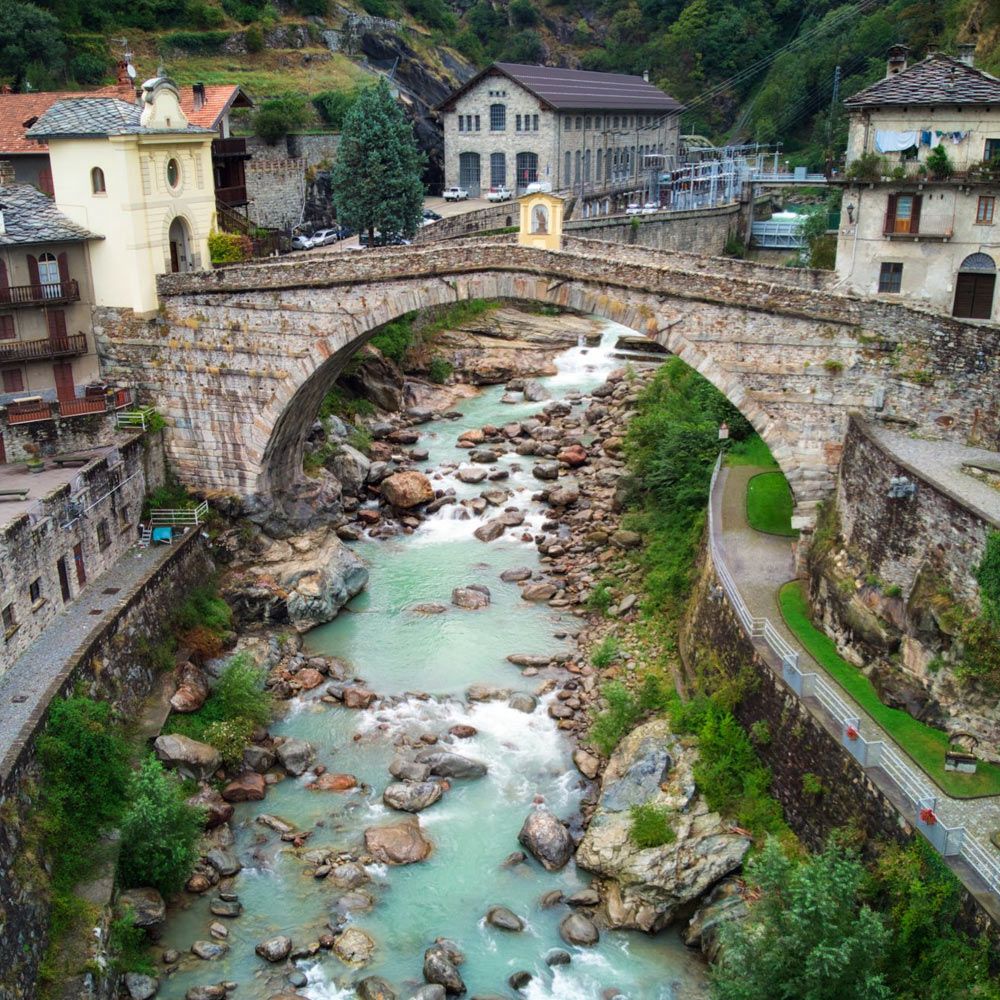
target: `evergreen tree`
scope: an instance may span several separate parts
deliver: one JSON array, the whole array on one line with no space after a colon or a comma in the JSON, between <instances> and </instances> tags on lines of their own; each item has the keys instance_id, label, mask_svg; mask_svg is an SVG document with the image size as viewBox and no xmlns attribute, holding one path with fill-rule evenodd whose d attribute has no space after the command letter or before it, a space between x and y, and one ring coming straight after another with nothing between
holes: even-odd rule
<instances>
[{"instance_id":1,"label":"evergreen tree","mask_svg":"<svg viewBox=\"0 0 1000 1000\"><path fill-rule=\"evenodd\" d=\"M391 94L386 80L382 77L376 86L364 89L346 115L333 171L333 195L339 222L360 232L366 231L373 242L376 230L386 237L397 236L412 237L421 223L424 197L421 175L424 162L415 142L411 127Z\"/></svg>"},{"instance_id":2,"label":"evergreen tree","mask_svg":"<svg viewBox=\"0 0 1000 1000\"><path fill-rule=\"evenodd\" d=\"M9 82L18 91L23 90L30 74L43 73L49 68L60 66L65 58L66 49L60 25L55 16L48 11L29 3L19 3L12 0L0 0L0 82Z\"/></svg>"}]
</instances>

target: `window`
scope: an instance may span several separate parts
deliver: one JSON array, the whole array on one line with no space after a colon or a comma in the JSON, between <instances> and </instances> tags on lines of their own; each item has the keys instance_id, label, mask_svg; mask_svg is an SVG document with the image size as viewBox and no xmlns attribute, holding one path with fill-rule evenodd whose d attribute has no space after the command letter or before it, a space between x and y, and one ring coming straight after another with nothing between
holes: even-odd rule
<instances>
[{"instance_id":1,"label":"window","mask_svg":"<svg viewBox=\"0 0 1000 1000\"><path fill-rule=\"evenodd\" d=\"M16 335L15 330L13 316L0 316L0 340L14 339Z\"/></svg>"},{"instance_id":2,"label":"window","mask_svg":"<svg viewBox=\"0 0 1000 1000\"><path fill-rule=\"evenodd\" d=\"M111 539L108 524L106 519L101 519L97 525L97 538L100 551L106 550L111 545Z\"/></svg>"},{"instance_id":3,"label":"window","mask_svg":"<svg viewBox=\"0 0 1000 1000\"><path fill-rule=\"evenodd\" d=\"M592 128L592 119L589 115L585 117L585 128L588 130Z\"/></svg>"},{"instance_id":4,"label":"window","mask_svg":"<svg viewBox=\"0 0 1000 1000\"><path fill-rule=\"evenodd\" d=\"M980 196L978 200L976 223L984 225L992 225L994 218L995 200L995 196Z\"/></svg>"},{"instance_id":5,"label":"window","mask_svg":"<svg viewBox=\"0 0 1000 1000\"><path fill-rule=\"evenodd\" d=\"M180 182L180 169L178 161L172 157L167 163L166 172L166 177L168 185L171 189L176 189Z\"/></svg>"},{"instance_id":6,"label":"window","mask_svg":"<svg viewBox=\"0 0 1000 1000\"><path fill-rule=\"evenodd\" d=\"M920 195L904 194L889 194L884 227L884 235L916 235L919 231L920 212L922 199Z\"/></svg>"},{"instance_id":7,"label":"window","mask_svg":"<svg viewBox=\"0 0 1000 1000\"><path fill-rule=\"evenodd\" d=\"M105 194L106 190L104 172L100 167L94 167L91 171L91 178L92 192L95 194Z\"/></svg>"},{"instance_id":8,"label":"window","mask_svg":"<svg viewBox=\"0 0 1000 1000\"><path fill-rule=\"evenodd\" d=\"M2 621L5 637L8 638L17 630L17 624L13 604L7 604L2 611Z\"/></svg>"},{"instance_id":9,"label":"window","mask_svg":"<svg viewBox=\"0 0 1000 1000\"><path fill-rule=\"evenodd\" d=\"M878 290L881 293L899 293L901 290L901 278L904 265L900 262L882 262L880 272Z\"/></svg>"},{"instance_id":10,"label":"window","mask_svg":"<svg viewBox=\"0 0 1000 1000\"><path fill-rule=\"evenodd\" d=\"M581 179L581 152L577 150L574 157L574 183L579 183Z\"/></svg>"},{"instance_id":11,"label":"window","mask_svg":"<svg viewBox=\"0 0 1000 1000\"><path fill-rule=\"evenodd\" d=\"M462 152L459 157L459 185L470 193L470 197L478 197L481 179L481 163L480 154L472 152Z\"/></svg>"},{"instance_id":12,"label":"window","mask_svg":"<svg viewBox=\"0 0 1000 1000\"><path fill-rule=\"evenodd\" d=\"M520 132L522 129L522 116L518 113L515 118L515 131Z\"/></svg>"},{"instance_id":13,"label":"window","mask_svg":"<svg viewBox=\"0 0 1000 1000\"><path fill-rule=\"evenodd\" d=\"M988 162L1000 157L1000 138L990 138L985 140L984 160Z\"/></svg>"},{"instance_id":14,"label":"window","mask_svg":"<svg viewBox=\"0 0 1000 1000\"><path fill-rule=\"evenodd\" d=\"M29 586L29 596L32 603L35 604L41 600L41 586L42 582L40 577L34 580Z\"/></svg>"},{"instance_id":15,"label":"window","mask_svg":"<svg viewBox=\"0 0 1000 1000\"><path fill-rule=\"evenodd\" d=\"M522 152L517 154L516 159L516 183L522 187L535 182L538 180L538 158L537 154L529 152Z\"/></svg>"},{"instance_id":16,"label":"window","mask_svg":"<svg viewBox=\"0 0 1000 1000\"><path fill-rule=\"evenodd\" d=\"M24 384L21 368L8 368L2 370L2 377L3 391L6 393L15 393L24 391Z\"/></svg>"},{"instance_id":17,"label":"window","mask_svg":"<svg viewBox=\"0 0 1000 1000\"><path fill-rule=\"evenodd\" d=\"M566 150L564 158L564 170L563 183L567 185L570 181L571 175L571 153Z\"/></svg>"},{"instance_id":18,"label":"window","mask_svg":"<svg viewBox=\"0 0 1000 1000\"><path fill-rule=\"evenodd\" d=\"M496 152L491 154L490 159L490 180L491 186L496 187L504 186L506 183L506 173L505 154L502 152Z\"/></svg>"},{"instance_id":19,"label":"window","mask_svg":"<svg viewBox=\"0 0 1000 1000\"><path fill-rule=\"evenodd\" d=\"M535 114L533 117L533 127L534 132L539 130L539 115Z\"/></svg>"},{"instance_id":20,"label":"window","mask_svg":"<svg viewBox=\"0 0 1000 1000\"><path fill-rule=\"evenodd\" d=\"M584 179L587 184L591 181L591 150L587 149L584 154Z\"/></svg>"},{"instance_id":21,"label":"window","mask_svg":"<svg viewBox=\"0 0 1000 1000\"><path fill-rule=\"evenodd\" d=\"M491 131L504 131L506 127L506 106L503 104L493 104L490 108L490 127Z\"/></svg>"},{"instance_id":22,"label":"window","mask_svg":"<svg viewBox=\"0 0 1000 1000\"><path fill-rule=\"evenodd\" d=\"M458 119L458 128L459 132L465 131L464 130L465 116L459 114Z\"/></svg>"},{"instance_id":23,"label":"window","mask_svg":"<svg viewBox=\"0 0 1000 1000\"><path fill-rule=\"evenodd\" d=\"M474 117L475 125L475 131L481 131L480 124L480 115L476 114Z\"/></svg>"},{"instance_id":24,"label":"window","mask_svg":"<svg viewBox=\"0 0 1000 1000\"><path fill-rule=\"evenodd\" d=\"M583 122L582 116L577 116L575 120L575 127L577 131L582 131L582 120Z\"/></svg>"},{"instance_id":25,"label":"window","mask_svg":"<svg viewBox=\"0 0 1000 1000\"><path fill-rule=\"evenodd\" d=\"M602 157L603 151L599 148L596 153L596 161L595 180L600 181L602 177Z\"/></svg>"},{"instance_id":26,"label":"window","mask_svg":"<svg viewBox=\"0 0 1000 1000\"><path fill-rule=\"evenodd\" d=\"M118 513L120 529L124 531L130 528L130 512L127 504L122 504L118 509Z\"/></svg>"},{"instance_id":27,"label":"window","mask_svg":"<svg viewBox=\"0 0 1000 1000\"><path fill-rule=\"evenodd\" d=\"M619 126L619 116L615 115L613 119L613 128L617 129Z\"/></svg>"},{"instance_id":28,"label":"window","mask_svg":"<svg viewBox=\"0 0 1000 1000\"><path fill-rule=\"evenodd\" d=\"M58 298L62 292L60 273L56 257L50 253L43 253L38 257L37 264L39 284L44 288L43 295L47 298Z\"/></svg>"},{"instance_id":29,"label":"window","mask_svg":"<svg viewBox=\"0 0 1000 1000\"><path fill-rule=\"evenodd\" d=\"M564 130L570 130L571 126L571 117L567 115L568 116L564 116L563 123Z\"/></svg>"},{"instance_id":30,"label":"window","mask_svg":"<svg viewBox=\"0 0 1000 1000\"><path fill-rule=\"evenodd\" d=\"M602 126L602 117L599 115L595 117L595 128L600 129Z\"/></svg>"}]
</instances>

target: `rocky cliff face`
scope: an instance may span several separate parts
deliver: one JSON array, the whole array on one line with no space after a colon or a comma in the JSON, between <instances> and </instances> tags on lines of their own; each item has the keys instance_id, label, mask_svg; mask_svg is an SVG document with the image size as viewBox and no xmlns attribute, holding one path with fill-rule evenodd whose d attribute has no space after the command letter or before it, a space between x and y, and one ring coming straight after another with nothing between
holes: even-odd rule
<instances>
[{"instance_id":1,"label":"rocky cliff face","mask_svg":"<svg viewBox=\"0 0 1000 1000\"><path fill-rule=\"evenodd\" d=\"M655 931L668 925L726 876L739 869L751 843L747 836L733 832L717 813L711 812L696 789L692 773L696 750L673 737L666 722L658 719L637 728L624 739L612 757L604 773L598 806L576 855L577 864L597 875L604 917L609 926ZM645 849L637 847L630 837L631 807L647 803L668 809L677 838L669 844Z\"/></svg>"}]
</instances>

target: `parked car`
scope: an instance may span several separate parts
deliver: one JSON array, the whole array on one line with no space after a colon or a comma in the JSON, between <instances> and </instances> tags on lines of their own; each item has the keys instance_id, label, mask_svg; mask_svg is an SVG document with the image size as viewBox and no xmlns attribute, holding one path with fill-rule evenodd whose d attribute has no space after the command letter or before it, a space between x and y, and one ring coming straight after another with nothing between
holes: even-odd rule
<instances>
[{"instance_id":1,"label":"parked car","mask_svg":"<svg viewBox=\"0 0 1000 1000\"><path fill-rule=\"evenodd\" d=\"M291 241L291 246L293 250L302 250L309 249L313 245L311 237L303 234L300 234L293 237Z\"/></svg>"},{"instance_id":2,"label":"parked car","mask_svg":"<svg viewBox=\"0 0 1000 1000\"><path fill-rule=\"evenodd\" d=\"M330 245L338 242L340 238L338 229L332 228L320 230L313 234L311 244L313 247Z\"/></svg>"},{"instance_id":3,"label":"parked car","mask_svg":"<svg viewBox=\"0 0 1000 1000\"><path fill-rule=\"evenodd\" d=\"M352 237L356 234L354 230L346 226L342 226L337 229L338 240L344 240Z\"/></svg>"},{"instance_id":4,"label":"parked car","mask_svg":"<svg viewBox=\"0 0 1000 1000\"><path fill-rule=\"evenodd\" d=\"M642 210L642 214L652 214L660 210L658 203L654 202L648 202L644 204Z\"/></svg>"},{"instance_id":5,"label":"parked car","mask_svg":"<svg viewBox=\"0 0 1000 1000\"><path fill-rule=\"evenodd\" d=\"M425 209L423 212L423 216L424 220L429 221L439 221L442 217L440 214L430 209Z\"/></svg>"},{"instance_id":6,"label":"parked car","mask_svg":"<svg viewBox=\"0 0 1000 1000\"><path fill-rule=\"evenodd\" d=\"M374 247L397 246L406 246L411 245L411 241L406 239L399 235L393 235L385 236L376 232L374 236L374 241L371 245ZM364 232L359 235L359 244L366 247L369 246L369 236L367 232Z\"/></svg>"},{"instance_id":7,"label":"parked car","mask_svg":"<svg viewBox=\"0 0 1000 1000\"><path fill-rule=\"evenodd\" d=\"M443 192L443 197L445 201L454 201L467 200L469 195L467 190L457 186L453 186L445 189Z\"/></svg>"},{"instance_id":8,"label":"parked car","mask_svg":"<svg viewBox=\"0 0 1000 1000\"><path fill-rule=\"evenodd\" d=\"M546 181L536 181L527 185L525 189L526 194L551 192L552 186L550 182Z\"/></svg>"},{"instance_id":9,"label":"parked car","mask_svg":"<svg viewBox=\"0 0 1000 1000\"><path fill-rule=\"evenodd\" d=\"M487 200L491 202L504 202L512 199L513 193L503 185L490 187L486 196Z\"/></svg>"},{"instance_id":10,"label":"parked car","mask_svg":"<svg viewBox=\"0 0 1000 1000\"><path fill-rule=\"evenodd\" d=\"M624 214L631 216L640 215L642 211L641 206L637 203L629 203Z\"/></svg>"}]
</instances>

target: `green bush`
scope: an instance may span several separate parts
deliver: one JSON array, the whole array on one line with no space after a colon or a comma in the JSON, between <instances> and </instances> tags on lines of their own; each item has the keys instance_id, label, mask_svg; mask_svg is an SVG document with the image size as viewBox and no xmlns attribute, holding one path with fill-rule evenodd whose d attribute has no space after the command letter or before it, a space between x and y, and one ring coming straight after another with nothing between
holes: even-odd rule
<instances>
[{"instance_id":1,"label":"green bush","mask_svg":"<svg viewBox=\"0 0 1000 1000\"><path fill-rule=\"evenodd\" d=\"M513 0L508 9L514 27L520 29L531 28L538 24L539 20L538 12L532 0Z\"/></svg>"},{"instance_id":2,"label":"green bush","mask_svg":"<svg viewBox=\"0 0 1000 1000\"><path fill-rule=\"evenodd\" d=\"M454 370L454 366L445 359L439 356L436 356L431 359L428 369L429 379L436 384L444 384L452 374Z\"/></svg>"},{"instance_id":3,"label":"green bush","mask_svg":"<svg viewBox=\"0 0 1000 1000\"><path fill-rule=\"evenodd\" d=\"M591 662L594 667L598 669L604 669L611 665L618 657L620 653L620 646L616 638L611 635L607 635L595 649L591 652Z\"/></svg>"},{"instance_id":4,"label":"green bush","mask_svg":"<svg viewBox=\"0 0 1000 1000\"><path fill-rule=\"evenodd\" d=\"M676 696L673 692L666 687L660 677L652 673L647 673L639 689L638 700L639 707L644 711L652 711L657 712L666 710L672 703Z\"/></svg>"},{"instance_id":5,"label":"green bush","mask_svg":"<svg viewBox=\"0 0 1000 1000\"><path fill-rule=\"evenodd\" d=\"M613 601L613 595L609 585L605 582L600 582L591 590L586 600L585 607L590 611L605 615L610 608Z\"/></svg>"},{"instance_id":6,"label":"green bush","mask_svg":"<svg viewBox=\"0 0 1000 1000\"><path fill-rule=\"evenodd\" d=\"M394 12L388 0L361 0L361 6L366 13L374 17L380 17L387 18L392 17Z\"/></svg>"},{"instance_id":7,"label":"green bush","mask_svg":"<svg viewBox=\"0 0 1000 1000\"><path fill-rule=\"evenodd\" d=\"M244 35L244 39L248 53L255 54L263 52L265 48L265 41L262 29L259 25L251 24L247 29Z\"/></svg>"},{"instance_id":8,"label":"green bush","mask_svg":"<svg viewBox=\"0 0 1000 1000\"><path fill-rule=\"evenodd\" d=\"M442 0L404 0L405 7L416 19L431 28L449 32L453 31L457 25L455 17Z\"/></svg>"},{"instance_id":9,"label":"green bush","mask_svg":"<svg viewBox=\"0 0 1000 1000\"><path fill-rule=\"evenodd\" d=\"M1000 625L1000 531L991 531L987 538L983 558L976 568L975 574L980 590L981 602L984 615L995 624Z\"/></svg>"},{"instance_id":10,"label":"green bush","mask_svg":"<svg viewBox=\"0 0 1000 1000\"><path fill-rule=\"evenodd\" d=\"M356 89L350 90L329 90L318 93L312 99L312 103L323 122L332 128L339 130L342 126L344 117L358 95Z\"/></svg>"},{"instance_id":11,"label":"green bush","mask_svg":"<svg viewBox=\"0 0 1000 1000\"><path fill-rule=\"evenodd\" d=\"M261 104L253 118L253 126L254 134L268 145L275 145L286 137L289 132L302 128L306 121L306 108L304 100L297 95L287 95L267 100Z\"/></svg>"},{"instance_id":12,"label":"green bush","mask_svg":"<svg viewBox=\"0 0 1000 1000\"><path fill-rule=\"evenodd\" d=\"M223 763L229 766L239 764L242 760L244 750L250 742L254 724L251 720L239 717L228 720L213 722L205 727L205 740L220 753Z\"/></svg>"},{"instance_id":13,"label":"green bush","mask_svg":"<svg viewBox=\"0 0 1000 1000\"><path fill-rule=\"evenodd\" d=\"M303 16L326 17L329 12L329 0L294 0L294 5L297 12Z\"/></svg>"},{"instance_id":14,"label":"green bush","mask_svg":"<svg viewBox=\"0 0 1000 1000\"><path fill-rule=\"evenodd\" d=\"M145 930L134 925L134 915L130 909L126 914L112 922L109 929L108 948L115 968L122 972L132 972L148 975L156 975L156 969L147 949L148 939Z\"/></svg>"},{"instance_id":15,"label":"green bush","mask_svg":"<svg viewBox=\"0 0 1000 1000\"><path fill-rule=\"evenodd\" d=\"M926 159L926 167L933 177L937 179L946 179L954 174L954 166L943 144L940 143L931 150Z\"/></svg>"},{"instance_id":16,"label":"green bush","mask_svg":"<svg viewBox=\"0 0 1000 1000\"><path fill-rule=\"evenodd\" d=\"M222 10L202 0L189 0L185 9L185 19L188 24L201 29L218 29L225 23L225 16Z\"/></svg>"},{"instance_id":17,"label":"green bush","mask_svg":"<svg viewBox=\"0 0 1000 1000\"><path fill-rule=\"evenodd\" d=\"M640 717L641 711L636 700L624 685L619 682L611 682L602 687L601 694L609 707L596 715L590 729L589 738L603 755L610 755L625 734L631 730Z\"/></svg>"},{"instance_id":18,"label":"green bush","mask_svg":"<svg viewBox=\"0 0 1000 1000\"><path fill-rule=\"evenodd\" d=\"M266 5L266 0L222 0L222 6L226 14L245 25L260 19Z\"/></svg>"},{"instance_id":19,"label":"green bush","mask_svg":"<svg viewBox=\"0 0 1000 1000\"><path fill-rule=\"evenodd\" d=\"M246 235L213 230L209 233L208 240L210 259L213 264L235 263L249 260L253 255L253 244L251 239Z\"/></svg>"},{"instance_id":20,"label":"green bush","mask_svg":"<svg viewBox=\"0 0 1000 1000\"><path fill-rule=\"evenodd\" d=\"M387 324L371 339L370 343L377 348L387 357L398 364L402 363L407 351L414 341L413 326L413 321L415 314L410 313L397 320Z\"/></svg>"},{"instance_id":21,"label":"green bush","mask_svg":"<svg viewBox=\"0 0 1000 1000\"><path fill-rule=\"evenodd\" d=\"M168 34L161 38L161 49L177 49L194 54L214 53L218 51L227 40L229 36L229 32L221 31L179 31Z\"/></svg>"},{"instance_id":22,"label":"green bush","mask_svg":"<svg viewBox=\"0 0 1000 1000\"><path fill-rule=\"evenodd\" d=\"M353 428L349 433L346 439L347 443L361 453L366 455L370 454L373 443L373 438L371 432L362 428Z\"/></svg>"},{"instance_id":23,"label":"green bush","mask_svg":"<svg viewBox=\"0 0 1000 1000\"><path fill-rule=\"evenodd\" d=\"M543 59L545 52L544 46L540 37L535 30L523 30L512 36L504 47L502 55L505 60L521 63L530 64L538 63Z\"/></svg>"},{"instance_id":24,"label":"green bush","mask_svg":"<svg viewBox=\"0 0 1000 1000\"><path fill-rule=\"evenodd\" d=\"M153 886L166 896L182 889L199 855L198 844L202 827L202 810L187 805L180 783L169 775L155 757L148 756L130 782L129 804L121 822L121 842L119 858L119 878L126 887Z\"/></svg>"},{"instance_id":25,"label":"green bush","mask_svg":"<svg viewBox=\"0 0 1000 1000\"><path fill-rule=\"evenodd\" d=\"M109 60L95 53L86 51L75 54L70 63L70 74L75 81L80 84L99 84L110 75L111 68Z\"/></svg>"},{"instance_id":26,"label":"green bush","mask_svg":"<svg viewBox=\"0 0 1000 1000\"><path fill-rule=\"evenodd\" d=\"M223 599L219 597L214 582L194 588L174 615L174 626L181 632L200 627L204 627L218 634L224 633L230 629L232 621L232 611Z\"/></svg>"},{"instance_id":27,"label":"green bush","mask_svg":"<svg viewBox=\"0 0 1000 1000\"><path fill-rule=\"evenodd\" d=\"M642 849L654 848L674 842L677 835L670 823L671 814L667 808L648 802L630 807L630 818L629 837L636 846Z\"/></svg>"},{"instance_id":28,"label":"green bush","mask_svg":"<svg viewBox=\"0 0 1000 1000\"><path fill-rule=\"evenodd\" d=\"M866 152L857 157L847 168L846 175L849 180L874 182L880 180L882 176L888 172L888 161L878 153Z\"/></svg>"}]
</instances>

